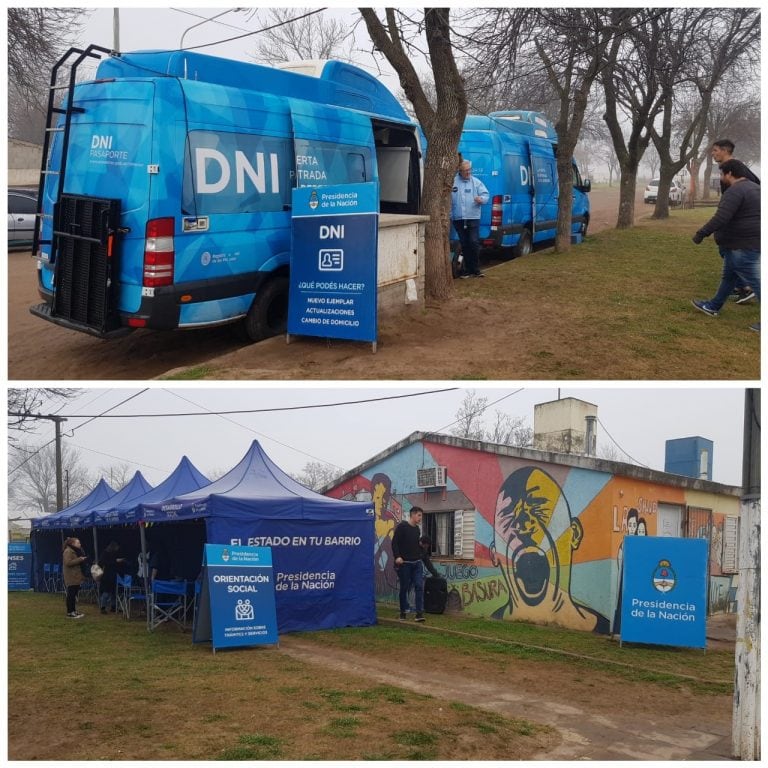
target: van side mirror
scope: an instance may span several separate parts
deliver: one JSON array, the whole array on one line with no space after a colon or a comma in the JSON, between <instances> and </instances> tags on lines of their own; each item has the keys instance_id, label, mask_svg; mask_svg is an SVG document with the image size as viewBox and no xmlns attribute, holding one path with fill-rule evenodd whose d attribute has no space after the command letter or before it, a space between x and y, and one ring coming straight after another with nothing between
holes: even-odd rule
<instances>
[{"instance_id":1,"label":"van side mirror","mask_svg":"<svg viewBox=\"0 0 768 768\"><path fill-rule=\"evenodd\" d=\"M581 191L587 194L591 191L591 183L590 179L584 179L581 186Z\"/></svg>"}]
</instances>

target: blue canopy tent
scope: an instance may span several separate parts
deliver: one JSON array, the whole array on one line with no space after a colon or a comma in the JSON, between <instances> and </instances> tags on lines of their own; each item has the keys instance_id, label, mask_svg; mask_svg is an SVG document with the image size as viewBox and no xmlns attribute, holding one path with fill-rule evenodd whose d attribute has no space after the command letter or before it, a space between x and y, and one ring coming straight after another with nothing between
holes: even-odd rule
<instances>
[{"instance_id":1,"label":"blue canopy tent","mask_svg":"<svg viewBox=\"0 0 768 768\"><path fill-rule=\"evenodd\" d=\"M146 495L153 488L138 470L126 485L119 491L103 503L75 515L72 519L77 521L81 527L89 527L97 525L112 525L117 522L116 509L119 505L127 503Z\"/></svg>"},{"instance_id":2,"label":"blue canopy tent","mask_svg":"<svg viewBox=\"0 0 768 768\"><path fill-rule=\"evenodd\" d=\"M115 495L116 491L102 478L94 488L85 496L73 504L53 514L31 520L31 530L59 530L70 527L71 517L80 513L86 512L91 509L106 502L109 498Z\"/></svg>"},{"instance_id":3,"label":"blue canopy tent","mask_svg":"<svg viewBox=\"0 0 768 768\"><path fill-rule=\"evenodd\" d=\"M33 583L39 591L44 583L44 563L61 563L63 537L71 535L80 535L74 530L81 525L73 526L73 519L77 520L91 509L104 503L117 492L102 478L88 494L70 506L53 514L31 520L31 536L33 571Z\"/></svg>"},{"instance_id":4,"label":"blue canopy tent","mask_svg":"<svg viewBox=\"0 0 768 768\"><path fill-rule=\"evenodd\" d=\"M211 483L187 457L183 456L176 468L165 480L155 487L140 495L128 494L121 500L110 499L107 509L97 511L94 522L103 539L110 538L115 540L134 565L129 572L138 574L138 552L143 552L146 559L149 549L162 548L167 554L169 571L179 577L191 579L199 573L204 539L204 528L196 520L167 530L151 532L147 543L146 527L141 518L141 504L152 504L174 496L196 490ZM126 529L130 535L130 543L125 540ZM140 536L139 541L135 535L137 523Z\"/></svg>"},{"instance_id":5,"label":"blue canopy tent","mask_svg":"<svg viewBox=\"0 0 768 768\"><path fill-rule=\"evenodd\" d=\"M190 519L204 519L207 543L271 547L275 578L278 631L282 633L349 626L364 626L376 623L373 560L374 534L374 512L370 503L343 501L324 496L302 486L271 461L255 440L243 459L227 474L199 490L175 496L156 503L141 503L140 517L147 523L173 526Z\"/></svg>"},{"instance_id":6,"label":"blue canopy tent","mask_svg":"<svg viewBox=\"0 0 768 768\"><path fill-rule=\"evenodd\" d=\"M82 542L94 560L98 557L99 542L114 540L118 543L123 555L132 563L127 572L131 574L138 565L137 556L142 548L137 532L138 504L142 501L154 502L169 496L194 490L210 482L196 468L185 455L173 472L157 486L152 488L138 471L121 491L116 492L102 479L88 495L74 505L55 514L33 520L33 552L45 550L45 562L59 562L61 557L61 542L64 535L75 535L83 540L87 532L93 531L93 552L86 541ZM35 536L35 529L50 532L47 537ZM199 570L199 552L193 567ZM55 538L50 535L55 532Z\"/></svg>"}]
</instances>

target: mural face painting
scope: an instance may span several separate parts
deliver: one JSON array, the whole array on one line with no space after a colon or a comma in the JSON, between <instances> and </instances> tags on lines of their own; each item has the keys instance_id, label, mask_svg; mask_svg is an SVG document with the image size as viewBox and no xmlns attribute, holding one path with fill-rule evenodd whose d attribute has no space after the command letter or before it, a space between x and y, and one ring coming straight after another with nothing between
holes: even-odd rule
<instances>
[{"instance_id":1,"label":"mural face painting","mask_svg":"<svg viewBox=\"0 0 768 768\"><path fill-rule=\"evenodd\" d=\"M475 616L545 624L606 633L619 631L625 537L660 536L662 515L674 520L685 538L710 538L709 603L721 611L733 593L734 556L740 498L723 490L690 489L675 479L626 476L584 466L572 466L462 447L456 444L425 441L398 449L363 471L345 479L328 494L338 498L372 501L375 511L375 583L377 600L395 604L397 597L397 580L392 561L391 539L394 529L413 505L425 509L421 533L432 536L432 564L447 581L449 610ZM423 488L417 481L417 470L426 466L446 467L445 486Z\"/></svg>"},{"instance_id":2,"label":"mural face painting","mask_svg":"<svg viewBox=\"0 0 768 768\"><path fill-rule=\"evenodd\" d=\"M530 466L513 472L503 484L498 495L494 528L495 539L490 551L492 563L500 568L508 589L508 604L494 617L501 618L508 612L513 618L548 622L592 630L596 628L600 617L584 606L578 605L570 595L570 579L573 552L579 547L583 537L583 529L579 519L572 519L569 505L558 483L545 471Z\"/></svg>"}]
</instances>

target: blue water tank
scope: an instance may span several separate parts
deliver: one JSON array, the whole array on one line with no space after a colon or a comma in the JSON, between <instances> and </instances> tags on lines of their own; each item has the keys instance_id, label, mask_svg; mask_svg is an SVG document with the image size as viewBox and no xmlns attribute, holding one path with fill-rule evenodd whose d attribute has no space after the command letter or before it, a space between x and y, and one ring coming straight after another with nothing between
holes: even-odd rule
<instances>
[{"instance_id":1,"label":"blue water tank","mask_svg":"<svg viewBox=\"0 0 768 768\"><path fill-rule=\"evenodd\" d=\"M707 480L712 480L713 452L713 442L700 436L666 440L665 445L665 471L669 473Z\"/></svg>"}]
</instances>

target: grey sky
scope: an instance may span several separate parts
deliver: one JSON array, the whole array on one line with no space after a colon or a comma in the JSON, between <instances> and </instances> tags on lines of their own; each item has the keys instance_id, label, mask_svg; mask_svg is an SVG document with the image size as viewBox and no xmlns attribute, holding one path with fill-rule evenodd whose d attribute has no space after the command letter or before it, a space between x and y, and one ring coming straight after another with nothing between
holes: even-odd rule
<instances>
[{"instance_id":1,"label":"grey sky","mask_svg":"<svg viewBox=\"0 0 768 768\"><path fill-rule=\"evenodd\" d=\"M478 384L431 395L330 408L241 415L162 418L100 419L71 418L63 427L66 441L78 449L90 469L124 463L141 470L149 482L156 485L171 472L184 454L205 474L221 474L237 464L254 438L259 440L270 457L286 471L299 474L308 461L326 461L346 472L416 430L448 432L468 388L489 399L488 421L489 425L496 410L525 418L532 428L534 404L556 399L559 391L553 387L486 386ZM561 397L578 397L598 405L598 447L612 444L609 436L638 463L663 470L665 440L697 435L714 441L713 480L740 486L741 476L744 393L742 389L615 387L562 387ZM452 388L455 384L415 386L361 386L313 387L299 382L280 386L152 388L111 412L117 414L171 413L268 408L357 400ZM85 388L77 399L44 411L91 416L107 411L141 389ZM48 421L40 428L39 441L52 439L54 430Z\"/></svg>"},{"instance_id":2,"label":"grey sky","mask_svg":"<svg viewBox=\"0 0 768 768\"><path fill-rule=\"evenodd\" d=\"M267 17L265 8L260 18L251 16L252 7L245 9L247 13L230 11L216 19L211 18L222 13L227 8L167 8L121 7L119 11L120 25L120 51L179 48L183 35L185 48L199 46L261 30ZM113 8L99 8L91 10L80 34L82 44L94 43L109 48L113 46ZM253 62L256 36L252 35L230 42L196 49L199 53ZM334 7L321 13L345 18L351 25L359 16L355 9ZM356 59L356 64L378 75L378 70L371 57L361 50ZM372 44L361 22L355 39L360 47L370 49ZM399 86L389 66L380 58L388 86L396 92ZM297 13L306 7L296 7ZM203 23L203 17L211 20Z\"/></svg>"}]
</instances>

